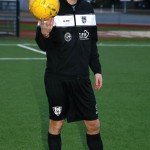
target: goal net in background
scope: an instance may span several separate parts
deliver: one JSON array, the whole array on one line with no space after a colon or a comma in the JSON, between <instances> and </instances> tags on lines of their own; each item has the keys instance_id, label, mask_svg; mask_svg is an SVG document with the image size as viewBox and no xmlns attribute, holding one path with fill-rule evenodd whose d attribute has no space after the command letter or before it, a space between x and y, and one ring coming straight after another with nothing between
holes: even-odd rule
<instances>
[{"instance_id":1,"label":"goal net in background","mask_svg":"<svg viewBox=\"0 0 150 150\"><path fill-rule=\"evenodd\" d=\"M0 0L0 35L11 35L20 37L19 36L19 19L20 9L19 0Z\"/></svg>"}]
</instances>

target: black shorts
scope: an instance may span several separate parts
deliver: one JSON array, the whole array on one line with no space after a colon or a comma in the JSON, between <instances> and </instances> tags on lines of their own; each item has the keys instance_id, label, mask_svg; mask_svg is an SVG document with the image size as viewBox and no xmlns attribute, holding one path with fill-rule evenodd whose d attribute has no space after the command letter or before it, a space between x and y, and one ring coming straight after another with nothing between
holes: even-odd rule
<instances>
[{"instance_id":1,"label":"black shorts","mask_svg":"<svg viewBox=\"0 0 150 150\"><path fill-rule=\"evenodd\" d=\"M98 114L96 106L96 102L95 98L90 79L88 78L82 78L68 79L70 80L52 78L49 76L45 75L45 85L46 93L48 98L49 108L50 119L55 120L62 120L67 119L68 122L72 122L82 120L93 120L98 119Z\"/></svg>"}]
</instances>

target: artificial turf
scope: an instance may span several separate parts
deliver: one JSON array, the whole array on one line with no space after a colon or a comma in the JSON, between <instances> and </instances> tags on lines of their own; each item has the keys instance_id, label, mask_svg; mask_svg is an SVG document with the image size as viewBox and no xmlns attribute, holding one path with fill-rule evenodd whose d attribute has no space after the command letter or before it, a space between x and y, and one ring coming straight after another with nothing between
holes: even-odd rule
<instances>
[{"instance_id":1,"label":"artificial turf","mask_svg":"<svg viewBox=\"0 0 150 150\"><path fill-rule=\"evenodd\" d=\"M142 40L139 44L139 40L129 41L106 41L102 40L98 46L102 65L103 75L103 86L101 90L95 93L97 100L99 115L101 122L101 133L105 150L148 150L150 145L150 131L149 127L150 123L149 115L150 107L150 85L150 59L149 42ZM46 60L0 60L0 71L1 69L0 78L1 79L0 86L0 150L47 150L47 138L48 116L47 100L44 89L43 78ZM63 150L87 150L85 138L85 129L82 122L78 122L69 124L65 122L62 133ZM45 57L44 55L29 51L16 46L4 46L0 45L0 58L9 57L27 58L28 57L37 58ZM16 44L18 41L5 40L5 42L1 40L0 44ZM32 41L23 40L18 43L30 43L36 44ZM91 80L94 85L94 78L91 72ZM29 46L37 49L37 46Z\"/></svg>"}]
</instances>

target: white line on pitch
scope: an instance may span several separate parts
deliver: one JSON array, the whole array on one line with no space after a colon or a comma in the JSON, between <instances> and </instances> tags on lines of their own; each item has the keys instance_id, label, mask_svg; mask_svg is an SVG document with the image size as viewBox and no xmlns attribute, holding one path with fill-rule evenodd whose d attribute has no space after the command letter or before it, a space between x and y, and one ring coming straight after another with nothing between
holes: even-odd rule
<instances>
[{"instance_id":1,"label":"white line on pitch","mask_svg":"<svg viewBox=\"0 0 150 150\"><path fill-rule=\"evenodd\" d=\"M150 44L108 44L98 43L97 46L111 47L150 47Z\"/></svg>"},{"instance_id":2,"label":"white line on pitch","mask_svg":"<svg viewBox=\"0 0 150 150\"><path fill-rule=\"evenodd\" d=\"M150 44L108 44L98 43L97 46L112 47L150 47ZM36 44L0 44L0 46L18 46L29 50L43 54L45 54L45 52L39 50L29 47L30 46L36 46Z\"/></svg>"},{"instance_id":3,"label":"white line on pitch","mask_svg":"<svg viewBox=\"0 0 150 150\"><path fill-rule=\"evenodd\" d=\"M0 58L0 60L46 60L46 58Z\"/></svg>"},{"instance_id":4,"label":"white line on pitch","mask_svg":"<svg viewBox=\"0 0 150 150\"><path fill-rule=\"evenodd\" d=\"M25 43L22 45L29 46L37 46L37 44Z\"/></svg>"},{"instance_id":5,"label":"white line on pitch","mask_svg":"<svg viewBox=\"0 0 150 150\"><path fill-rule=\"evenodd\" d=\"M43 54L45 55L46 53L42 51L29 47L22 44L17 44L17 46L31 51Z\"/></svg>"},{"instance_id":6,"label":"white line on pitch","mask_svg":"<svg viewBox=\"0 0 150 150\"><path fill-rule=\"evenodd\" d=\"M16 44L0 44L0 46L16 46Z\"/></svg>"},{"instance_id":7,"label":"white line on pitch","mask_svg":"<svg viewBox=\"0 0 150 150\"><path fill-rule=\"evenodd\" d=\"M0 46L17 46L17 44L0 44ZM30 46L37 46L37 44L25 43L21 45Z\"/></svg>"}]
</instances>

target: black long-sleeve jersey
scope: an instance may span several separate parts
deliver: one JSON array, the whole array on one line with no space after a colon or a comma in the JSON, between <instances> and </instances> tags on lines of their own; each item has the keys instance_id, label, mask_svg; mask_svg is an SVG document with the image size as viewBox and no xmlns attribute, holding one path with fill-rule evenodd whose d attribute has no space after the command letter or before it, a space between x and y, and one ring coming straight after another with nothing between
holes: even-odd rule
<instances>
[{"instance_id":1,"label":"black long-sleeve jersey","mask_svg":"<svg viewBox=\"0 0 150 150\"><path fill-rule=\"evenodd\" d=\"M54 26L50 34L50 38L44 38L41 33L41 29L39 25L37 28L36 35L36 41L41 50L46 51L47 63L46 72L52 75L61 76L75 76L80 77L89 76L89 66L94 73L101 73L101 65L99 60L99 56L96 44L97 40L97 30L95 16L92 5L87 2L83 0L78 0L76 6L72 7L66 0L60 0L60 9L58 15L54 19Z\"/></svg>"}]
</instances>

